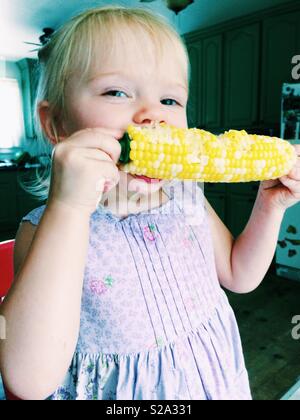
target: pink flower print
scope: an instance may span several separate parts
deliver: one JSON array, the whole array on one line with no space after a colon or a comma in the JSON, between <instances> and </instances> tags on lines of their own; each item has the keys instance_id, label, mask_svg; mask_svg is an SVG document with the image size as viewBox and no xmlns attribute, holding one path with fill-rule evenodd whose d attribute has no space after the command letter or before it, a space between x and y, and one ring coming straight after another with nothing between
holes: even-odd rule
<instances>
[{"instance_id":1,"label":"pink flower print","mask_svg":"<svg viewBox=\"0 0 300 420\"><path fill-rule=\"evenodd\" d=\"M144 230L143 228L145 238L146 238L151 241L154 241L156 238L155 232L156 230L155 226L152 224L147 225L149 226L144 227Z\"/></svg>"},{"instance_id":2,"label":"pink flower print","mask_svg":"<svg viewBox=\"0 0 300 420\"><path fill-rule=\"evenodd\" d=\"M91 279L90 284L90 288L93 293L99 295L103 294L108 291L110 287L112 287L115 281L112 277L113 276L109 275L105 277L104 280L100 279L94 279L96 278Z\"/></svg>"},{"instance_id":3,"label":"pink flower print","mask_svg":"<svg viewBox=\"0 0 300 420\"><path fill-rule=\"evenodd\" d=\"M102 280L94 279L93 278L90 282L90 287L91 291L95 294L100 295L106 292L107 291L107 287L106 286Z\"/></svg>"}]
</instances>

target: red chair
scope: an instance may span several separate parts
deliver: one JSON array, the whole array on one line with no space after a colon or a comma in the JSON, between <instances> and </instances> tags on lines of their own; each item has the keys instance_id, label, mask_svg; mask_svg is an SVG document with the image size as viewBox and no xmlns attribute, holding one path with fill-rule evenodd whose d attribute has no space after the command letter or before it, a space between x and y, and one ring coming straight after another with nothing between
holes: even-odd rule
<instances>
[{"instance_id":1,"label":"red chair","mask_svg":"<svg viewBox=\"0 0 300 420\"><path fill-rule=\"evenodd\" d=\"M14 240L8 240L10 241L0 242L0 303L6 295L12 283L14 276L13 260Z\"/></svg>"},{"instance_id":2,"label":"red chair","mask_svg":"<svg viewBox=\"0 0 300 420\"><path fill-rule=\"evenodd\" d=\"M13 258L14 244L15 240L8 240L10 241L1 242L0 245L0 303L6 295L11 286L14 276ZM17 400L19 399L12 394L6 389L4 384L3 384L7 400Z\"/></svg>"}]
</instances>

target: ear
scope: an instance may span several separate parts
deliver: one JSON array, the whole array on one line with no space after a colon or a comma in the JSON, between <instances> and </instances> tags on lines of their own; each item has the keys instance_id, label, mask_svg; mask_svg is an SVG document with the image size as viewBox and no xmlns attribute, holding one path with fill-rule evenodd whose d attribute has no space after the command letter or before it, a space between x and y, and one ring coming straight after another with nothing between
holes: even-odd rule
<instances>
[{"instance_id":1,"label":"ear","mask_svg":"<svg viewBox=\"0 0 300 420\"><path fill-rule=\"evenodd\" d=\"M64 140L67 136L61 124L57 124L57 122L55 122L55 118L52 111L51 112L50 106L48 101L43 101L38 104L38 112L42 128L44 132L52 144L56 144L60 141Z\"/></svg>"}]
</instances>

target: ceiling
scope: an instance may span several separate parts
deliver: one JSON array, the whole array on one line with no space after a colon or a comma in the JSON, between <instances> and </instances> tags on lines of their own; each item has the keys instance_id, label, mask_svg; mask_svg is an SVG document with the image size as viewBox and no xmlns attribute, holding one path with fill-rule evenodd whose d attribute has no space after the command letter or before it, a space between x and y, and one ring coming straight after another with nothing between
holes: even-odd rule
<instances>
[{"instance_id":1,"label":"ceiling","mask_svg":"<svg viewBox=\"0 0 300 420\"><path fill-rule=\"evenodd\" d=\"M96 1L90 0L0 0L1 15L0 20L0 60L15 60L27 57L35 58L36 54L29 51L34 47L23 43L26 41L39 43L38 39L44 27L51 27L56 29L71 16L87 8L112 4L117 4L130 7L140 6L149 8L166 16L169 20L178 30L182 34L240 16L244 15L280 4L289 2L291 0L195 0L191 5L176 16L173 12L167 9L164 0L157 0L151 3L141 3L137 0Z\"/></svg>"}]
</instances>

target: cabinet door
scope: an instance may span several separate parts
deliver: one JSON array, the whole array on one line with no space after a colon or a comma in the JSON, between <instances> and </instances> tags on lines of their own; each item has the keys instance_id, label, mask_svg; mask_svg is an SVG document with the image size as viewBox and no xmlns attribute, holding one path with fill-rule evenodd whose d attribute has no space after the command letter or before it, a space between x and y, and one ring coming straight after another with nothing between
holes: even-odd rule
<instances>
[{"instance_id":1,"label":"cabinet door","mask_svg":"<svg viewBox=\"0 0 300 420\"><path fill-rule=\"evenodd\" d=\"M245 128L253 126L258 120L258 98L259 50L259 24L255 24L225 33L225 89L224 112L225 118L224 120L226 128Z\"/></svg>"},{"instance_id":2,"label":"cabinet door","mask_svg":"<svg viewBox=\"0 0 300 420\"><path fill-rule=\"evenodd\" d=\"M190 68L191 72L190 76L189 97L187 108L188 122L189 127L196 127L202 125L202 117L201 119L202 112L200 98L201 88L200 90L201 78L201 61L202 45L200 41L187 45L190 62Z\"/></svg>"},{"instance_id":3,"label":"cabinet door","mask_svg":"<svg viewBox=\"0 0 300 420\"><path fill-rule=\"evenodd\" d=\"M300 12L296 12L267 19L263 22L263 27L262 74L262 93L261 116L261 122L264 124L279 124L280 122L282 83L295 82L292 78L292 57L299 54L300 48Z\"/></svg>"},{"instance_id":4,"label":"cabinet door","mask_svg":"<svg viewBox=\"0 0 300 420\"><path fill-rule=\"evenodd\" d=\"M223 222L225 225L226 219L226 195L224 194L218 194L206 193L205 195L209 203Z\"/></svg>"},{"instance_id":5,"label":"cabinet door","mask_svg":"<svg viewBox=\"0 0 300 420\"><path fill-rule=\"evenodd\" d=\"M203 40L203 54L202 56L203 68L202 91L200 93L200 98L202 99L203 109L203 124L204 128L221 128L221 102L222 98L221 91L222 63L222 35L219 35Z\"/></svg>"},{"instance_id":6,"label":"cabinet door","mask_svg":"<svg viewBox=\"0 0 300 420\"><path fill-rule=\"evenodd\" d=\"M3 231L9 230L16 225L16 221L17 208L16 205L16 179L14 171L8 172L4 172L4 171L0 173L0 226L0 230Z\"/></svg>"},{"instance_id":7,"label":"cabinet door","mask_svg":"<svg viewBox=\"0 0 300 420\"><path fill-rule=\"evenodd\" d=\"M253 182L230 183L227 184L227 190L229 194L235 194L246 195L256 197L259 189L260 184L261 183L257 181L253 181Z\"/></svg>"},{"instance_id":8,"label":"cabinet door","mask_svg":"<svg viewBox=\"0 0 300 420\"><path fill-rule=\"evenodd\" d=\"M20 70L22 79L22 89L23 103L24 121L26 134L27 138L35 138L34 119L34 112L35 100L38 78L36 71L37 60L26 58L16 62Z\"/></svg>"},{"instance_id":9,"label":"cabinet door","mask_svg":"<svg viewBox=\"0 0 300 420\"><path fill-rule=\"evenodd\" d=\"M228 223L227 225L232 234L235 238L243 231L250 217L255 201L255 197L238 195L234 194L228 194L228 210L227 219Z\"/></svg>"}]
</instances>

